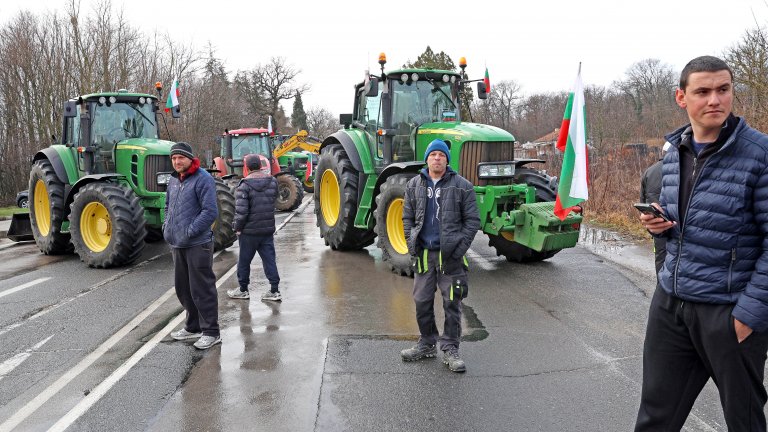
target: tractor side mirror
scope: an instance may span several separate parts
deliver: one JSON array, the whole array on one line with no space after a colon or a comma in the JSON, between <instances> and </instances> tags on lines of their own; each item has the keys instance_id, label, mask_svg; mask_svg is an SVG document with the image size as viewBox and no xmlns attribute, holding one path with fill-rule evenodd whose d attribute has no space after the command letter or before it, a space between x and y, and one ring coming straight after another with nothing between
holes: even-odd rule
<instances>
[{"instance_id":1,"label":"tractor side mirror","mask_svg":"<svg viewBox=\"0 0 768 432\"><path fill-rule=\"evenodd\" d=\"M64 110L63 117L66 118L75 118L77 115L77 111L76 107L77 105L76 101L67 101L64 105Z\"/></svg>"},{"instance_id":2,"label":"tractor side mirror","mask_svg":"<svg viewBox=\"0 0 768 432\"><path fill-rule=\"evenodd\" d=\"M376 97L378 94L378 78L374 77L370 77L368 81L365 85L364 92L366 97Z\"/></svg>"},{"instance_id":3,"label":"tractor side mirror","mask_svg":"<svg viewBox=\"0 0 768 432\"><path fill-rule=\"evenodd\" d=\"M171 108L172 117L175 118L181 118L180 105L177 105Z\"/></svg>"},{"instance_id":4,"label":"tractor side mirror","mask_svg":"<svg viewBox=\"0 0 768 432\"><path fill-rule=\"evenodd\" d=\"M477 88L478 98L482 100L488 99L487 98L488 94L486 88L485 83L481 82L477 82Z\"/></svg>"},{"instance_id":5,"label":"tractor side mirror","mask_svg":"<svg viewBox=\"0 0 768 432\"><path fill-rule=\"evenodd\" d=\"M349 128L351 125L353 121L353 114L340 114L340 124L344 126L344 128Z\"/></svg>"}]
</instances>

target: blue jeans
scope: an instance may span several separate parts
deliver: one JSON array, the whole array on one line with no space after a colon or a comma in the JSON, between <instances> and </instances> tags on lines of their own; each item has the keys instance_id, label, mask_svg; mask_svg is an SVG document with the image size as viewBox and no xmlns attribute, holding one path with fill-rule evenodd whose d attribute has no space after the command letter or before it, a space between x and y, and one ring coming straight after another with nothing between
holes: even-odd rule
<instances>
[{"instance_id":1,"label":"blue jeans","mask_svg":"<svg viewBox=\"0 0 768 432\"><path fill-rule=\"evenodd\" d=\"M240 252L238 261L237 274L239 284L241 291L248 291L248 287L250 282L250 265L257 251L262 262L265 275L271 286L271 292L278 292L280 279L276 264L276 255L273 235L261 236L245 234L239 235L239 242Z\"/></svg>"}]
</instances>

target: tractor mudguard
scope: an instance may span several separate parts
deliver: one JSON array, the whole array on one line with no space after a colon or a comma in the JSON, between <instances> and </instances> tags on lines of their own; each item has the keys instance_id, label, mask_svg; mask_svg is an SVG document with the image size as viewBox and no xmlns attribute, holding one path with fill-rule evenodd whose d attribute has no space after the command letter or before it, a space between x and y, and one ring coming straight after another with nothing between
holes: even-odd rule
<instances>
[{"instance_id":1,"label":"tractor mudguard","mask_svg":"<svg viewBox=\"0 0 768 432\"><path fill-rule=\"evenodd\" d=\"M100 181L103 181L107 179L123 179L127 178L123 175L115 173L108 173L104 174L95 174L84 176L75 182L67 192L66 197L65 206L68 210L70 205L73 201L74 197L81 188L87 184Z\"/></svg>"},{"instance_id":2,"label":"tractor mudguard","mask_svg":"<svg viewBox=\"0 0 768 432\"><path fill-rule=\"evenodd\" d=\"M60 181L66 185L70 185L77 181L77 174L76 163L64 146L52 146L41 150L33 157L33 162L42 159L48 159L51 163L55 173ZM60 147L62 151L57 148Z\"/></svg>"},{"instance_id":3,"label":"tractor mudguard","mask_svg":"<svg viewBox=\"0 0 768 432\"><path fill-rule=\"evenodd\" d=\"M351 137L344 131L339 131L327 137L321 146L321 150L328 145L337 143L341 144L354 168L359 172L363 174L364 169L357 147Z\"/></svg>"}]
</instances>

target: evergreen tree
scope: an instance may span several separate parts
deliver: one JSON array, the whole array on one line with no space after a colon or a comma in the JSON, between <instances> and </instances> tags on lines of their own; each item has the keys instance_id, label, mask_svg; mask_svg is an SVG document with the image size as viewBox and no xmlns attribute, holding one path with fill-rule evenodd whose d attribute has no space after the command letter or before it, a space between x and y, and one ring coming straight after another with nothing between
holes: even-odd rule
<instances>
[{"instance_id":1,"label":"evergreen tree","mask_svg":"<svg viewBox=\"0 0 768 432\"><path fill-rule=\"evenodd\" d=\"M298 130L308 130L307 121L307 117L303 107L303 101L302 103L301 93L297 91L294 100L293 106L293 110L291 116L291 123L294 128Z\"/></svg>"},{"instance_id":2,"label":"evergreen tree","mask_svg":"<svg viewBox=\"0 0 768 432\"><path fill-rule=\"evenodd\" d=\"M416 62L407 62L402 66L405 68L428 68L442 70L456 70L456 65L447 53L442 51L435 53L428 45L425 51L417 57ZM473 99L473 94L469 85L464 85L459 96L461 100L461 115L462 121L472 121L470 109Z\"/></svg>"}]
</instances>

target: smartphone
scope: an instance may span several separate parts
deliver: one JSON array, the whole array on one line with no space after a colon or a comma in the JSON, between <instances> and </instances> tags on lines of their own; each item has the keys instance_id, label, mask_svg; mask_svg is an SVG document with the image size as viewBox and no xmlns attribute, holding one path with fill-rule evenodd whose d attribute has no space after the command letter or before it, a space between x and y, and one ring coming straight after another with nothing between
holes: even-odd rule
<instances>
[{"instance_id":1,"label":"smartphone","mask_svg":"<svg viewBox=\"0 0 768 432\"><path fill-rule=\"evenodd\" d=\"M655 216L656 217L661 218L668 222L671 220L664 214L660 210L648 203L635 203L634 206L637 209L642 213Z\"/></svg>"}]
</instances>

